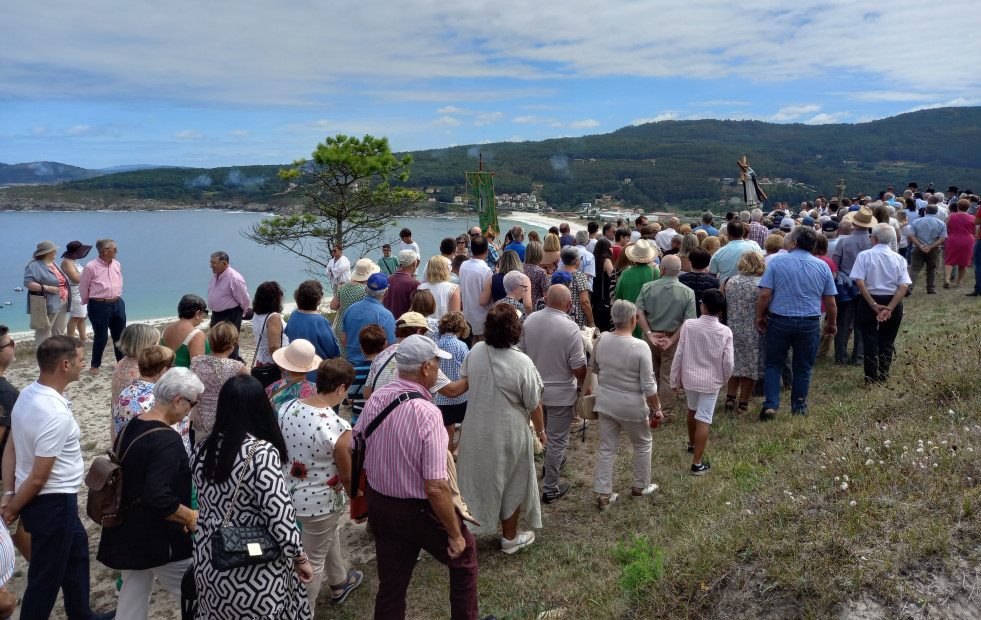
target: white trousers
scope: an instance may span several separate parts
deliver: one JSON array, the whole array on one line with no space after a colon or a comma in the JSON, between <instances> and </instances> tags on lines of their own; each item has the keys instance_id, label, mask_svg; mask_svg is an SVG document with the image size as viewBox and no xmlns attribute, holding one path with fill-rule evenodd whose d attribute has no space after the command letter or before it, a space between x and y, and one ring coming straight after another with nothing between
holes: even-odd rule
<instances>
[{"instance_id":1,"label":"white trousers","mask_svg":"<svg viewBox=\"0 0 981 620\"><path fill-rule=\"evenodd\" d=\"M301 542L314 571L313 579L306 587L310 609L314 610L325 572L329 585L345 583L347 579L347 571L342 559L338 531L340 512L335 512L317 516L299 516L298 520L302 525Z\"/></svg>"},{"instance_id":2,"label":"white trousers","mask_svg":"<svg viewBox=\"0 0 981 620\"><path fill-rule=\"evenodd\" d=\"M121 570L123 584L119 594L116 616L117 620L147 620L149 611L149 603L155 577L175 597L179 608L181 597L181 583L185 573L192 563L192 558L174 562L150 569L142 570Z\"/></svg>"},{"instance_id":3,"label":"white trousers","mask_svg":"<svg viewBox=\"0 0 981 620\"><path fill-rule=\"evenodd\" d=\"M594 492L602 494L611 494L613 485L613 471L618 442L621 430L625 430L632 446L633 488L644 489L651 483L651 459L652 441L651 430L647 421L629 422L620 421L603 413L598 413L600 434L600 445L594 477Z\"/></svg>"}]
</instances>

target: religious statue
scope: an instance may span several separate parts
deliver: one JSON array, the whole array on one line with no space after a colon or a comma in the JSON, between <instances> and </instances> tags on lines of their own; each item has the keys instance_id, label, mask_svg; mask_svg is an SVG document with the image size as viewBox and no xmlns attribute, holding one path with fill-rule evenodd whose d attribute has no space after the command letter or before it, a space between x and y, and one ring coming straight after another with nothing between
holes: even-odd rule
<instances>
[{"instance_id":1,"label":"religious statue","mask_svg":"<svg viewBox=\"0 0 981 620\"><path fill-rule=\"evenodd\" d=\"M747 206L751 208L758 205L762 205L762 200L768 199L766 195L759 186L755 172L748 165L745 154L737 163L741 170L740 180L743 184L744 196L744 200Z\"/></svg>"},{"instance_id":2,"label":"religious statue","mask_svg":"<svg viewBox=\"0 0 981 620\"><path fill-rule=\"evenodd\" d=\"M843 197L844 197L844 193L846 188L845 184L844 179L839 179L836 189L838 190L838 195L837 193L839 204L840 204Z\"/></svg>"}]
</instances>

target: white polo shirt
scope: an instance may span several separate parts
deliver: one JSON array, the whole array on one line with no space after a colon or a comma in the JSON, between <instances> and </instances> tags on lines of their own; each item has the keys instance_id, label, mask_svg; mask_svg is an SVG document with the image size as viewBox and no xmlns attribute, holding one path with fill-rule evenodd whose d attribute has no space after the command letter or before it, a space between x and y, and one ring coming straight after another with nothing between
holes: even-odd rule
<instances>
[{"instance_id":1,"label":"white polo shirt","mask_svg":"<svg viewBox=\"0 0 981 620\"><path fill-rule=\"evenodd\" d=\"M56 457L48 480L39 494L67 493L76 494L83 480L84 466L80 444L80 429L70 409L70 402L55 390L35 382L21 392L12 410L12 424L14 445L16 452L15 485L18 490L32 471L35 457Z\"/></svg>"}]
</instances>

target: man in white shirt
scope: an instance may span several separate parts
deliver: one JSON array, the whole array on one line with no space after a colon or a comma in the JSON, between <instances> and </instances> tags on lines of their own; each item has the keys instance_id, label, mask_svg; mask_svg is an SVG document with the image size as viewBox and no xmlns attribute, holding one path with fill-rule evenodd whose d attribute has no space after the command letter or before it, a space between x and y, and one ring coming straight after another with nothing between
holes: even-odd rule
<instances>
[{"instance_id":1,"label":"man in white shirt","mask_svg":"<svg viewBox=\"0 0 981 620\"><path fill-rule=\"evenodd\" d=\"M333 293L336 297L340 285L351 281L351 264L348 258L344 256L342 252L343 248L342 244L334 244L332 251L332 258L328 263L326 269L326 274L333 288Z\"/></svg>"},{"instance_id":2,"label":"man in white shirt","mask_svg":"<svg viewBox=\"0 0 981 620\"><path fill-rule=\"evenodd\" d=\"M911 282L904 257L889 248L896 240L895 229L887 223L880 223L873 227L871 239L872 247L859 253L850 273L861 295L855 310L855 328L864 342L864 372L867 385L887 381L894 350L894 343L899 331L903 313L902 301Z\"/></svg>"},{"instance_id":3,"label":"man in white shirt","mask_svg":"<svg viewBox=\"0 0 981 620\"><path fill-rule=\"evenodd\" d=\"M461 301L464 315L470 326L476 342L483 339L484 323L489 306L481 306L479 300L487 281L492 277L493 273L486 263L486 259L488 251L488 241L482 236L471 237L471 253L472 257L460 266L460 277Z\"/></svg>"},{"instance_id":4,"label":"man in white shirt","mask_svg":"<svg viewBox=\"0 0 981 620\"><path fill-rule=\"evenodd\" d=\"M635 220L635 229L631 233L630 239L629 243L634 243L641 238L641 229L647 225L647 218L643 216L638 216Z\"/></svg>"},{"instance_id":5,"label":"man in white shirt","mask_svg":"<svg viewBox=\"0 0 981 620\"><path fill-rule=\"evenodd\" d=\"M101 620L114 617L116 612L94 613L90 608L88 537L78 514L78 491L83 479L84 465L80 444L80 429L63 394L67 384L77 381L84 366L84 345L80 340L66 336L55 336L46 340L39 346L36 354L40 371L39 379L21 392L12 412L12 425L16 464L13 471L4 471L4 488L8 489L8 480L15 479L15 490L5 490L0 506L5 523L10 523L21 515L26 530L31 533L32 560L30 564L21 612L21 618L48 618L52 613L59 590L63 590L65 611L69 618Z\"/></svg>"},{"instance_id":6,"label":"man in white shirt","mask_svg":"<svg viewBox=\"0 0 981 620\"><path fill-rule=\"evenodd\" d=\"M661 251L662 254L668 252L671 248L672 241L675 234L677 234L680 227L680 220L675 217L671 217L667 222L667 228L657 233L655 239L655 243Z\"/></svg>"}]
</instances>

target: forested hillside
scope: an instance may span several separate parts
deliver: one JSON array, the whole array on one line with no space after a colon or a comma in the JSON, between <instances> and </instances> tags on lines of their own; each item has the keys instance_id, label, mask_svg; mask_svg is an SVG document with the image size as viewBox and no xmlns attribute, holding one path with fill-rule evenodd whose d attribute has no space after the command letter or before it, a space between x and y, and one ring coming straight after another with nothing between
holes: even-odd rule
<instances>
[{"instance_id":1,"label":"forested hillside","mask_svg":"<svg viewBox=\"0 0 981 620\"><path fill-rule=\"evenodd\" d=\"M950 184L981 190L981 107L925 110L867 123L827 125L776 124L753 121L667 121L623 128L608 134L530 142L462 146L415 152L408 187L431 188L438 200L446 202L465 193L464 172L477 169L477 153L484 153L484 170L494 170L497 194L532 192L555 208L572 207L607 194L626 205L653 209L668 206L675 209L696 208L732 196L739 170L734 161L745 154L759 177L781 182L763 186L771 200L800 201L821 193L833 195L839 179L844 179L849 193L878 191L890 185L903 190L908 182L945 189ZM111 174L52 186L6 189L28 198L59 197L70 200L86 197L108 203L125 198L157 199L188 205L222 201L280 204L299 200L276 174L281 166L243 166L211 169L163 168Z\"/></svg>"}]
</instances>

